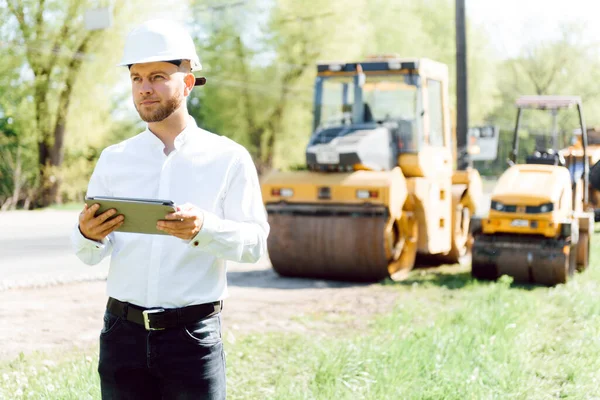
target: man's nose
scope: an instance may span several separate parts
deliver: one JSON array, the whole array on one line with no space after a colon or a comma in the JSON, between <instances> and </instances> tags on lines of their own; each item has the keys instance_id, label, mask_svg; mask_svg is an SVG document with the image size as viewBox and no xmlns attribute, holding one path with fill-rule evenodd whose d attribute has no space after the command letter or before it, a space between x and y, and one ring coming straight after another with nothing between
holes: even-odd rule
<instances>
[{"instance_id":1,"label":"man's nose","mask_svg":"<svg viewBox=\"0 0 600 400\"><path fill-rule=\"evenodd\" d=\"M141 94L147 94L152 93L153 89L151 83L147 80L143 80L139 88Z\"/></svg>"}]
</instances>

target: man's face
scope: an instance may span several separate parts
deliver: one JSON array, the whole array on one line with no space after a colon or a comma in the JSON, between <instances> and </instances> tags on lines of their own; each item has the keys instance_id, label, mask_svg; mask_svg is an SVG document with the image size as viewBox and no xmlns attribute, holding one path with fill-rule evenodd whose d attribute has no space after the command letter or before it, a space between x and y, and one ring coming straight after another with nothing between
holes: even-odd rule
<instances>
[{"instance_id":1,"label":"man's face","mask_svg":"<svg viewBox=\"0 0 600 400\"><path fill-rule=\"evenodd\" d=\"M130 75L132 86L132 92L134 104L141 118L146 122L159 122L170 116L181 105L189 91L186 91L186 85L184 81L185 73L179 71L178 67L170 63L164 62L154 62L152 63L135 64L131 66Z\"/></svg>"}]
</instances>

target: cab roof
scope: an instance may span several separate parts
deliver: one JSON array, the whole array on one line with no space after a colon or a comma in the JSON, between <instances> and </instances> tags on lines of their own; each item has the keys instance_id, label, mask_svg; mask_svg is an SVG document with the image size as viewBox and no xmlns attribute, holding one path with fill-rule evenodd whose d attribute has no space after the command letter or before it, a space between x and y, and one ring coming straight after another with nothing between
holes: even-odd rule
<instances>
[{"instance_id":1,"label":"cab roof","mask_svg":"<svg viewBox=\"0 0 600 400\"><path fill-rule=\"evenodd\" d=\"M371 73L409 73L430 75L439 79L447 80L448 68L446 64L431 59L425 58L401 57L395 54L388 55L384 54L382 55L375 55L366 57L362 60L350 61L321 61L317 62L317 74L321 76L350 75L354 75L361 71L367 74Z\"/></svg>"},{"instance_id":2,"label":"cab roof","mask_svg":"<svg viewBox=\"0 0 600 400\"><path fill-rule=\"evenodd\" d=\"M552 109L569 108L576 105L581 106L581 98L578 96L545 95L544 95L528 95L519 97L516 102L517 107L521 108L538 109Z\"/></svg>"},{"instance_id":3,"label":"cab roof","mask_svg":"<svg viewBox=\"0 0 600 400\"><path fill-rule=\"evenodd\" d=\"M317 64L317 70L319 73L328 71L337 72L357 72L359 64L363 72L376 71L403 70L415 70L419 69L419 60L394 58L392 59L368 59L363 61L347 62L321 62Z\"/></svg>"}]
</instances>

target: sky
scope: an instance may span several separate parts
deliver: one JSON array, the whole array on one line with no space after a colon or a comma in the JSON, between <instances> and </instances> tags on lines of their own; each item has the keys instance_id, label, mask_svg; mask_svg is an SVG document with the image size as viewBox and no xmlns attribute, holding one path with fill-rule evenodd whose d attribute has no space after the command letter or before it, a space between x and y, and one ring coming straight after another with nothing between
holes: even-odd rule
<instances>
[{"instance_id":1,"label":"sky","mask_svg":"<svg viewBox=\"0 0 600 400\"><path fill-rule=\"evenodd\" d=\"M583 24L588 34L585 39L591 41L600 40L600 1L594 0L465 0L466 13L469 20L479 25L483 25L490 35L492 42L500 54L508 57L517 55L524 44L534 42L538 42L546 38L557 38L561 22L574 22Z\"/></svg>"}]
</instances>

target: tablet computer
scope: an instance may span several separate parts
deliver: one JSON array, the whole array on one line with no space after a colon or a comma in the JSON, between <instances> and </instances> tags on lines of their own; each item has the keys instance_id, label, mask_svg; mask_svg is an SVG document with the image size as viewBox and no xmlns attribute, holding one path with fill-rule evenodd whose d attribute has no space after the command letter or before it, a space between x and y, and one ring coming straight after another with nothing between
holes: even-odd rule
<instances>
[{"instance_id":1,"label":"tablet computer","mask_svg":"<svg viewBox=\"0 0 600 400\"><path fill-rule=\"evenodd\" d=\"M124 223L115 231L122 232L149 234L169 235L167 233L157 229L156 225L159 220L164 220L167 214L176 211L176 205L170 200L134 198L113 197L99 196L85 197L85 202L88 207L98 203L100 206L96 212L96 216L108 210L113 208L118 212L109 219L115 218L119 215L124 215Z\"/></svg>"}]
</instances>

